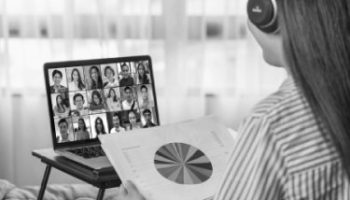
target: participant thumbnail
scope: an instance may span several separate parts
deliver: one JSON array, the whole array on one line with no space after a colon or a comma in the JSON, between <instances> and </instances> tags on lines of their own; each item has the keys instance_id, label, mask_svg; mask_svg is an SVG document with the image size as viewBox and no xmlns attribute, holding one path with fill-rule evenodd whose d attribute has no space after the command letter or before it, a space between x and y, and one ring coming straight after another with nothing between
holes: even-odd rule
<instances>
[{"instance_id":1,"label":"participant thumbnail","mask_svg":"<svg viewBox=\"0 0 350 200\"><path fill-rule=\"evenodd\" d=\"M141 122L140 119L140 114L138 110L128 110L123 112L124 118L123 124L126 130L133 130L142 128Z\"/></svg>"},{"instance_id":2,"label":"participant thumbnail","mask_svg":"<svg viewBox=\"0 0 350 200\"><path fill-rule=\"evenodd\" d=\"M136 84L150 84L151 82L150 73L148 67L148 61L141 61L136 63L137 68L136 66L137 71L136 78Z\"/></svg>"},{"instance_id":3,"label":"participant thumbnail","mask_svg":"<svg viewBox=\"0 0 350 200\"><path fill-rule=\"evenodd\" d=\"M88 115L89 113L88 105L88 101L85 90L82 92L73 92L69 93L70 99L71 110L72 116L79 116Z\"/></svg>"},{"instance_id":4,"label":"participant thumbnail","mask_svg":"<svg viewBox=\"0 0 350 200\"><path fill-rule=\"evenodd\" d=\"M69 116L69 118L65 118L55 119L54 121L55 125L56 137L56 142L58 143L62 143L74 141L74 135L72 127L72 120Z\"/></svg>"},{"instance_id":5,"label":"participant thumbnail","mask_svg":"<svg viewBox=\"0 0 350 200\"><path fill-rule=\"evenodd\" d=\"M136 89L137 88L128 86L120 89L123 91L121 92L122 96L122 109L125 110L131 110L138 109L138 103L136 99L137 95L136 93Z\"/></svg>"},{"instance_id":6,"label":"participant thumbnail","mask_svg":"<svg viewBox=\"0 0 350 200\"><path fill-rule=\"evenodd\" d=\"M107 134L109 129L107 122L106 114L104 113L100 113L102 114L98 114L90 115L91 126L92 130L91 132L92 134L92 138L96 138L98 134Z\"/></svg>"},{"instance_id":7,"label":"participant thumbnail","mask_svg":"<svg viewBox=\"0 0 350 200\"><path fill-rule=\"evenodd\" d=\"M87 140L91 138L90 117L89 119L89 116L83 116L81 117L73 117L73 129L75 134L74 135L75 141Z\"/></svg>"},{"instance_id":8,"label":"participant thumbnail","mask_svg":"<svg viewBox=\"0 0 350 200\"><path fill-rule=\"evenodd\" d=\"M93 91L88 91L88 95L89 105L90 114L105 112L106 112L106 107L107 107L105 102L105 98L103 93L102 90L91 90Z\"/></svg>"},{"instance_id":9,"label":"participant thumbnail","mask_svg":"<svg viewBox=\"0 0 350 200\"><path fill-rule=\"evenodd\" d=\"M109 133L113 134L117 133L121 133L125 132L126 129L125 128L123 125L123 123L122 112L108 112L107 115L107 119L108 125L110 128Z\"/></svg>"},{"instance_id":10,"label":"participant thumbnail","mask_svg":"<svg viewBox=\"0 0 350 200\"><path fill-rule=\"evenodd\" d=\"M138 100L139 104L139 108L142 109L147 109L154 107L153 93L151 85L138 85L137 88Z\"/></svg>"},{"instance_id":11,"label":"participant thumbnail","mask_svg":"<svg viewBox=\"0 0 350 200\"><path fill-rule=\"evenodd\" d=\"M83 69L83 67L69 67L67 68L66 68L68 84L69 91L82 91L86 89L85 80Z\"/></svg>"},{"instance_id":12,"label":"participant thumbnail","mask_svg":"<svg viewBox=\"0 0 350 200\"><path fill-rule=\"evenodd\" d=\"M109 64L105 64L101 65L101 69L103 73L103 78L102 76L103 83L103 87L106 88L115 87L119 86L119 83L117 71L117 65L116 63L113 63Z\"/></svg>"},{"instance_id":13,"label":"participant thumbnail","mask_svg":"<svg viewBox=\"0 0 350 200\"><path fill-rule=\"evenodd\" d=\"M122 110L121 101L120 88L110 88L108 89L104 89L104 95L106 99L107 110L111 112L114 111L120 111Z\"/></svg>"},{"instance_id":14,"label":"participant thumbnail","mask_svg":"<svg viewBox=\"0 0 350 200\"><path fill-rule=\"evenodd\" d=\"M142 126L143 128L147 128L157 126L158 123L156 118L155 117L155 109L153 108L148 108L141 110L141 112L142 118L141 116Z\"/></svg>"},{"instance_id":15,"label":"participant thumbnail","mask_svg":"<svg viewBox=\"0 0 350 200\"><path fill-rule=\"evenodd\" d=\"M70 109L68 95L68 93L64 92L62 93L57 93L51 94L52 107L55 119L56 117L61 118L66 117L69 115Z\"/></svg>"},{"instance_id":16,"label":"participant thumbnail","mask_svg":"<svg viewBox=\"0 0 350 200\"><path fill-rule=\"evenodd\" d=\"M61 93L66 92L68 91L67 86L66 73L64 68L55 68L53 69L49 69L48 71L49 75L48 73L50 88L49 86L50 93Z\"/></svg>"},{"instance_id":17,"label":"participant thumbnail","mask_svg":"<svg viewBox=\"0 0 350 200\"><path fill-rule=\"evenodd\" d=\"M126 86L131 86L135 84L134 75L131 71L130 63L118 63L118 67L119 81L119 86L123 87Z\"/></svg>"},{"instance_id":18,"label":"participant thumbnail","mask_svg":"<svg viewBox=\"0 0 350 200\"><path fill-rule=\"evenodd\" d=\"M87 85L87 89L91 90L92 89L102 89L103 87L102 78L101 74L100 67L99 65L94 65L90 66L84 66L85 82L86 80Z\"/></svg>"}]
</instances>

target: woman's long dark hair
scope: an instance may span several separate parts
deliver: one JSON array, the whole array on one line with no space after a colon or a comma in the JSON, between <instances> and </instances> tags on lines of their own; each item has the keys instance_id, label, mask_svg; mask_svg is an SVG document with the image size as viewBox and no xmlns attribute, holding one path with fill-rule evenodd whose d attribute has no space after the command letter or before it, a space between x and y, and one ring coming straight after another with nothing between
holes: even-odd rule
<instances>
[{"instance_id":1,"label":"woman's long dark hair","mask_svg":"<svg viewBox=\"0 0 350 200\"><path fill-rule=\"evenodd\" d=\"M99 91L95 90L92 92L91 99L91 105L98 106L98 105L102 105L103 104L103 100L101 95ZM94 96L97 96L100 102L99 104L95 104L97 103L94 101Z\"/></svg>"},{"instance_id":2,"label":"woman's long dark hair","mask_svg":"<svg viewBox=\"0 0 350 200\"><path fill-rule=\"evenodd\" d=\"M138 77L140 81L141 84L149 84L149 82L150 82L148 77L147 74L146 68L144 64L141 62L140 62L137 67ZM142 67L144 71L144 74L141 75L139 72L140 67Z\"/></svg>"},{"instance_id":3,"label":"woman's long dark hair","mask_svg":"<svg viewBox=\"0 0 350 200\"><path fill-rule=\"evenodd\" d=\"M95 130L97 134L106 134L103 122L101 118L99 117L98 116L95 120ZM100 122L102 126L101 131L101 132L98 131L97 124L99 120L99 124Z\"/></svg>"},{"instance_id":4,"label":"woman's long dark hair","mask_svg":"<svg viewBox=\"0 0 350 200\"><path fill-rule=\"evenodd\" d=\"M91 82L91 88L89 89L95 89L102 88L103 84L102 86L102 80L101 73L98 67L96 66L92 66L89 71ZM91 75L92 75L92 70L95 69L97 73L97 82L93 79Z\"/></svg>"},{"instance_id":5,"label":"woman's long dark hair","mask_svg":"<svg viewBox=\"0 0 350 200\"><path fill-rule=\"evenodd\" d=\"M56 103L58 110L63 110L64 113L65 111L65 109L62 95L57 95L56 98ZM60 96L61 100L61 103L58 103L58 99Z\"/></svg>"},{"instance_id":6,"label":"woman's long dark hair","mask_svg":"<svg viewBox=\"0 0 350 200\"><path fill-rule=\"evenodd\" d=\"M113 101L116 102L117 102L117 95L114 89L112 88L111 87L108 93L108 98L111 98L111 92L114 92L115 96L113 97Z\"/></svg>"},{"instance_id":7,"label":"woman's long dark hair","mask_svg":"<svg viewBox=\"0 0 350 200\"><path fill-rule=\"evenodd\" d=\"M71 73L71 81L74 81L73 77L73 73L76 71L78 75L78 87L81 91L82 90L86 87L85 86L82 81L80 73L78 69L74 68Z\"/></svg>"},{"instance_id":8,"label":"woman's long dark hair","mask_svg":"<svg viewBox=\"0 0 350 200\"><path fill-rule=\"evenodd\" d=\"M82 131L87 131L87 126L86 128L85 120L82 118L80 118L79 117L78 122L81 121L83 122L84 126ZM78 125L78 130L82 130L81 129Z\"/></svg>"},{"instance_id":9,"label":"woman's long dark hair","mask_svg":"<svg viewBox=\"0 0 350 200\"><path fill-rule=\"evenodd\" d=\"M346 0L277 0L279 12L279 23L283 40L285 55L290 71L296 83L302 90L313 111L318 121L327 128L323 130L324 134L330 134L341 157L344 169L350 179L350 9L350 2Z\"/></svg>"}]
</instances>

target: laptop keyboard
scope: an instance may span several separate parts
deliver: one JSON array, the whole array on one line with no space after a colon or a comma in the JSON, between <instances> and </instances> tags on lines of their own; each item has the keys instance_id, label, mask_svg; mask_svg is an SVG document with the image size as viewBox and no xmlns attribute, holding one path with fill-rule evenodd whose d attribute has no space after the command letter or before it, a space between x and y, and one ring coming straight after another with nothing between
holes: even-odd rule
<instances>
[{"instance_id":1,"label":"laptop keyboard","mask_svg":"<svg viewBox=\"0 0 350 200\"><path fill-rule=\"evenodd\" d=\"M91 146L89 147L83 147L70 150L67 150L70 152L85 158L94 158L102 156L105 156L105 154L101 146Z\"/></svg>"}]
</instances>

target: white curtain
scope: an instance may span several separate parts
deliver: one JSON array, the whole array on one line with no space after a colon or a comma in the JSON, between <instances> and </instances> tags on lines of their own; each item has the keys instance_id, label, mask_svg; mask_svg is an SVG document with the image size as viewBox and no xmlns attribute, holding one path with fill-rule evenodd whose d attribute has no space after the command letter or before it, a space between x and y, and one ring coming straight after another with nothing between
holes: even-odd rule
<instances>
[{"instance_id":1,"label":"white curtain","mask_svg":"<svg viewBox=\"0 0 350 200\"><path fill-rule=\"evenodd\" d=\"M166 124L210 114L217 114L230 126L236 128L239 122L258 100L275 90L285 77L284 71L267 65L263 61L260 49L246 29L245 0L96 0L0 0L0 151L0 178L5 178L19 185L40 184L44 167L39 161L31 156L32 149L51 147L51 140L47 106L42 67L44 62L74 59L85 59L148 54L152 56L161 123ZM76 180L54 170L50 182L76 182Z\"/></svg>"}]
</instances>

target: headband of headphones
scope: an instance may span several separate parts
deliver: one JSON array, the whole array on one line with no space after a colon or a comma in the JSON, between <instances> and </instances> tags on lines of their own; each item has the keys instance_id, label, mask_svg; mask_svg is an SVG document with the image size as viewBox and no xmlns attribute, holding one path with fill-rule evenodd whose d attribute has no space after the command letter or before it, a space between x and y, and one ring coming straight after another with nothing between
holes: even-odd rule
<instances>
[{"instance_id":1,"label":"headband of headphones","mask_svg":"<svg viewBox=\"0 0 350 200\"><path fill-rule=\"evenodd\" d=\"M269 33L277 32L278 28L277 9L277 5L276 0L249 0L247 6L247 11L249 19L254 25L264 32Z\"/></svg>"}]
</instances>

